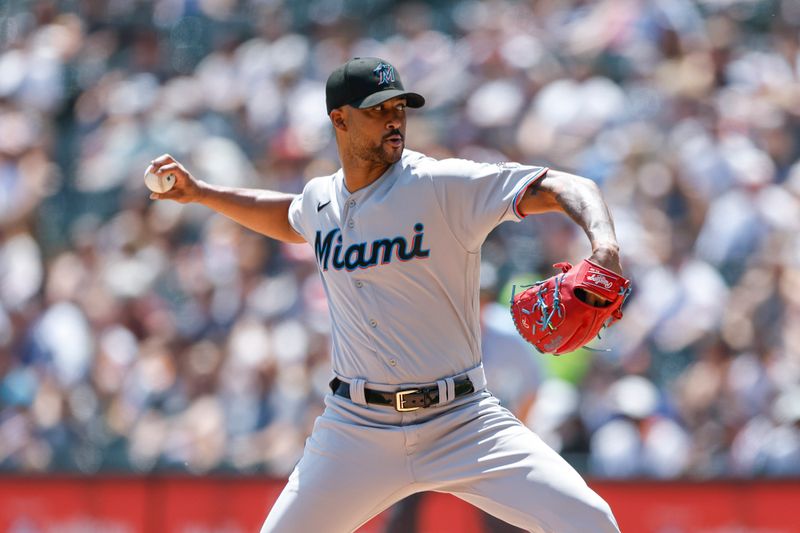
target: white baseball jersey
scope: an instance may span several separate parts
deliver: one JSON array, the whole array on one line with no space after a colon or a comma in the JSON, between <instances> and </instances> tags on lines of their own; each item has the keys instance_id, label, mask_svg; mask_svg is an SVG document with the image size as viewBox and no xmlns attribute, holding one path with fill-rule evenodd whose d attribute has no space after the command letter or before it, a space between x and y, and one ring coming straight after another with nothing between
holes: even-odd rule
<instances>
[{"instance_id":1,"label":"white baseball jersey","mask_svg":"<svg viewBox=\"0 0 800 533\"><path fill-rule=\"evenodd\" d=\"M481 363L478 289L481 246L490 231L502 221L522 219L516 207L526 187L546 175L547 168L510 163L492 164L456 159L437 160L407 149L399 162L391 166L383 176L367 187L351 193L345 187L343 171L311 180L289 208L290 225L314 247L332 317L332 364L334 372L342 378L361 378L371 383L394 384L428 383L443 377L459 374Z\"/></svg>"}]
</instances>

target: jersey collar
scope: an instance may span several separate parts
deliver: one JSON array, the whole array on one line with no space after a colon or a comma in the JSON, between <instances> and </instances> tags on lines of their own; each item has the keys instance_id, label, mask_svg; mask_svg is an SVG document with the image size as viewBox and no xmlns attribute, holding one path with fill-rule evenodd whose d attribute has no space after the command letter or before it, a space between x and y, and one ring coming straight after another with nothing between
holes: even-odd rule
<instances>
[{"instance_id":1,"label":"jersey collar","mask_svg":"<svg viewBox=\"0 0 800 533\"><path fill-rule=\"evenodd\" d=\"M406 151L404 150L401 160L391 166L377 179L367 186L352 193L345 187L344 174L343 169L339 169L334 176L334 186L339 205L344 206L350 200L361 201L379 190L383 190L391 186L395 181L400 169L405 165L403 165L406 155Z\"/></svg>"}]
</instances>

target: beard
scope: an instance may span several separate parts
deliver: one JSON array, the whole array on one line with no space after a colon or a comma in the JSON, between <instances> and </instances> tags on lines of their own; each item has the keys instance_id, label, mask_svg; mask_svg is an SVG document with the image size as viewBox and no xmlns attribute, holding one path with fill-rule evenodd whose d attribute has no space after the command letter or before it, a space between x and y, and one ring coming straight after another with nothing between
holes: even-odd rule
<instances>
[{"instance_id":1,"label":"beard","mask_svg":"<svg viewBox=\"0 0 800 533\"><path fill-rule=\"evenodd\" d=\"M394 149L383 142L383 138L378 144L365 139L360 139L352 144L352 153L356 158L373 163L381 165L390 165L399 161L402 155L404 144L399 149ZM400 131L389 133L396 134Z\"/></svg>"}]
</instances>

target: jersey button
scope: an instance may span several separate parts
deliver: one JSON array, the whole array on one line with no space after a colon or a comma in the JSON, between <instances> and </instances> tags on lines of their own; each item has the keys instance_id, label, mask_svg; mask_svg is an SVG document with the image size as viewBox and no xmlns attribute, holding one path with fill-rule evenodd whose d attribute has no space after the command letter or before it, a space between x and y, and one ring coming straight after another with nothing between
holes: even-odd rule
<instances>
[{"instance_id":1,"label":"jersey button","mask_svg":"<svg viewBox=\"0 0 800 533\"><path fill-rule=\"evenodd\" d=\"M392 366L396 366L397 362L395 359L391 359L389 362L390 365Z\"/></svg>"},{"instance_id":2,"label":"jersey button","mask_svg":"<svg viewBox=\"0 0 800 533\"><path fill-rule=\"evenodd\" d=\"M347 224L349 228L353 228L355 224L353 220L351 220L353 219L349 220Z\"/></svg>"},{"instance_id":3,"label":"jersey button","mask_svg":"<svg viewBox=\"0 0 800 533\"><path fill-rule=\"evenodd\" d=\"M356 204L356 201L354 200L350 200L348 203L349 207L353 208Z\"/></svg>"},{"instance_id":4,"label":"jersey button","mask_svg":"<svg viewBox=\"0 0 800 533\"><path fill-rule=\"evenodd\" d=\"M378 324L376 320L375 319L371 319L369 322L369 323L372 328L376 328Z\"/></svg>"},{"instance_id":5,"label":"jersey button","mask_svg":"<svg viewBox=\"0 0 800 533\"><path fill-rule=\"evenodd\" d=\"M360 281L356 281L355 284L357 288L362 288L364 284L363 283L363 282L359 280Z\"/></svg>"}]
</instances>

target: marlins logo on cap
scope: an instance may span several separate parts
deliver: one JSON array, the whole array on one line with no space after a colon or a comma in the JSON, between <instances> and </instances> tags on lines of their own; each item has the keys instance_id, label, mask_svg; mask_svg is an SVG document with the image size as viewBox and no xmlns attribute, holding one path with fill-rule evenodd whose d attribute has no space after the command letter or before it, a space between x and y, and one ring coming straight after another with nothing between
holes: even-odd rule
<instances>
[{"instance_id":1,"label":"marlins logo on cap","mask_svg":"<svg viewBox=\"0 0 800 533\"><path fill-rule=\"evenodd\" d=\"M386 63L380 62L372 71L377 74L379 78L378 83L379 86L391 84L396 80L395 76L394 67Z\"/></svg>"}]
</instances>

